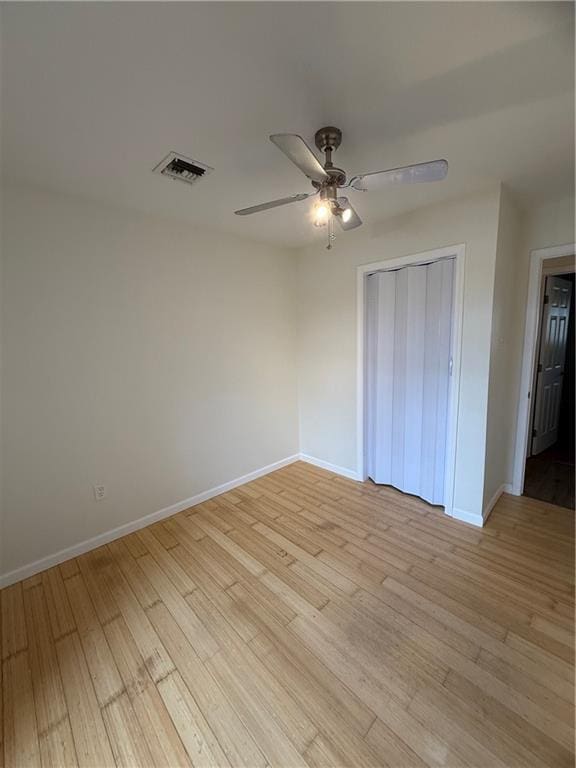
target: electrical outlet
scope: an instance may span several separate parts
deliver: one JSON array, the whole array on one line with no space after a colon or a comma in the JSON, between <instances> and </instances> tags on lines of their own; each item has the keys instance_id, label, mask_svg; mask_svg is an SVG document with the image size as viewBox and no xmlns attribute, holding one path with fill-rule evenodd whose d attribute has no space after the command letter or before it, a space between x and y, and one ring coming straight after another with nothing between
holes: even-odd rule
<instances>
[{"instance_id":1,"label":"electrical outlet","mask_svg":"<svg viewBox=\"0 0 576 768\"><path fill-rule=\"evenodd\" d=\"M106 498L106 487L103 485L94 485L93 488L94 496L96 501L102 500L102 499Z\"/></svg>"}]
</instances>

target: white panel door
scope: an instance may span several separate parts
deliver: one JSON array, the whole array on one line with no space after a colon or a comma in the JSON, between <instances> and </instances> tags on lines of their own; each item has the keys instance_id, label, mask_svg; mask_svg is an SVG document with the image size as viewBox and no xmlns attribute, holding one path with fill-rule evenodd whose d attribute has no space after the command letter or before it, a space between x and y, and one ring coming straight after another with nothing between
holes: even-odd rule
<instances>
[{"instance_id":1,"label":"white panel door","mask_svg":"<svg viewBox=\"0 0 576 768\"><path fill-rule=\"evenodd\" d=\"M443 504L450 358L454 259L448 259L429 264L375 273L368 277L367 302L367 473L376 483L392 485L405 492L419 496L434 504Z\"/></svg>"},{"instance_id":2,"label":"white panel door","mask_svg":"<svg viewBox=\"0 0 576 768\"><path fill-rule=\"evenodd\" d=\"M554 276L548 276L545 283L544 302L541 329L541 336L536 381L535 405L532 438L532 454L538 454L555 443L558 437L559 416L566 351L567 330L571 301L572 285L570 281Z\"/></svg>"}]
</instances>

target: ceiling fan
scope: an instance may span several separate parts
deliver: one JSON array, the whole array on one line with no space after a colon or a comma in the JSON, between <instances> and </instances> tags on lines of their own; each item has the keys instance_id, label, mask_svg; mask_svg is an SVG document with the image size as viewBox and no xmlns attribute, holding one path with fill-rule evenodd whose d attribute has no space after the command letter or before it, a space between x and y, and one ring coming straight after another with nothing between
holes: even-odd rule
<instances>
[{"instance_id":1,"label":"ceiling fan","mask_svg":"<svg viewBox=\"0 0 576 768\"><path fill-rule=\"evenodd\" d=\"M394 183L407 183L439 181L446 177L448 170L448 162L443 159L382 171L357 175L348 180L344 171L333 164L332 159L333 152L341 145L342 131L335 127L330 126L319 129L315 135L315 146L325 154L325 161L323 166L302 137L295 134L273 134L269 138L311 181L314 191L290 196L235 211L236 215L248 215L318 196L318 200L313 208L313 224L318 227L328 226L328 249L334 237L333 220L337 220L343 230L353 229L361 225L362 221L347 197L340 194L341 189L350 189L360 191L377 190Z\"/></svg>"}]
</instances>

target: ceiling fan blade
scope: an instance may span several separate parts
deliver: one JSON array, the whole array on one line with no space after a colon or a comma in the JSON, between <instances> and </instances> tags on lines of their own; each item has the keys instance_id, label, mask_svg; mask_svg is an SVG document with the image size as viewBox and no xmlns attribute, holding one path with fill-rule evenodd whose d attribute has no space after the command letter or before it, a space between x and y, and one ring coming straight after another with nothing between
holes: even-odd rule
<instances>
[{"instance_id":1,"label":"ceiling fan blade","mask_svg":"<svg viewBox=\"0 0 576 768\"><path fill-rule=\"evenodd\" d=\"M306 143L299 135L291 134L274 134L269 137L272 142L311 180L319 182L325 181L328 177L320 162Z\"/></svg>"},{"instance_id":2,"label":"ceiling fan blade","mask_svg":"<svg viewBox=\"0 0 576 768\"><path fill-rule=\"evenodd\" d=\"M361 191L377 190L393 183L407 183L432 182L444 179L448 172L448 164L446 160L442 159L424 163L401 167L399 168L356 176L351 179L348 186Z\"/></svg>"},{"instance_id":3,"label":"ceiling fan blade","mask_svg":"<svg viewBox=\"0 0 576 768\"><path fill-rule=\"evenodd\" d=\"M340 225L343 230L348 230L356 228L362 225L363 222L349 201L347 197L338 197L338 203L344 211L350 210L351 214L349 219L345 221L342 215L337 216Z\"/></svg>"},{"instance_id":4,"label":"ceiling fan blade","mask_svg":"<svg viewBox=\"0 0 576 768\"><path fill-rule=\"evenodd\" d=\"M316 194L315 192L311 193L306 193L298 194L253 206L235 211L235 215L248 215L262 211L304 200Z\"/></svg>"}]
</instances>

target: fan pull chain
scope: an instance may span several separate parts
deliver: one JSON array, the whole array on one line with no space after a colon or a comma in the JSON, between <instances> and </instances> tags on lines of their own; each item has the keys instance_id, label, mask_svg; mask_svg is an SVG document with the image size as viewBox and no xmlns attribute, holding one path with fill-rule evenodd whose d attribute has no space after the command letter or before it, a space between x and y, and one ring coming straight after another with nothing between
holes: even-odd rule
<instances>
[{"instance_id":1,"label":"fan pull chain","mask_svg":"<svg viewBox=\"0 0 576 768\"><path fill-rule=\"evenodd\" d=\"M335 239L333 216L331 216L328 222L327 228L328 236L328 243L326 247L327 250L331 250L333 246L332 247L332 243Z\"/></svg>"}]
</instances>

